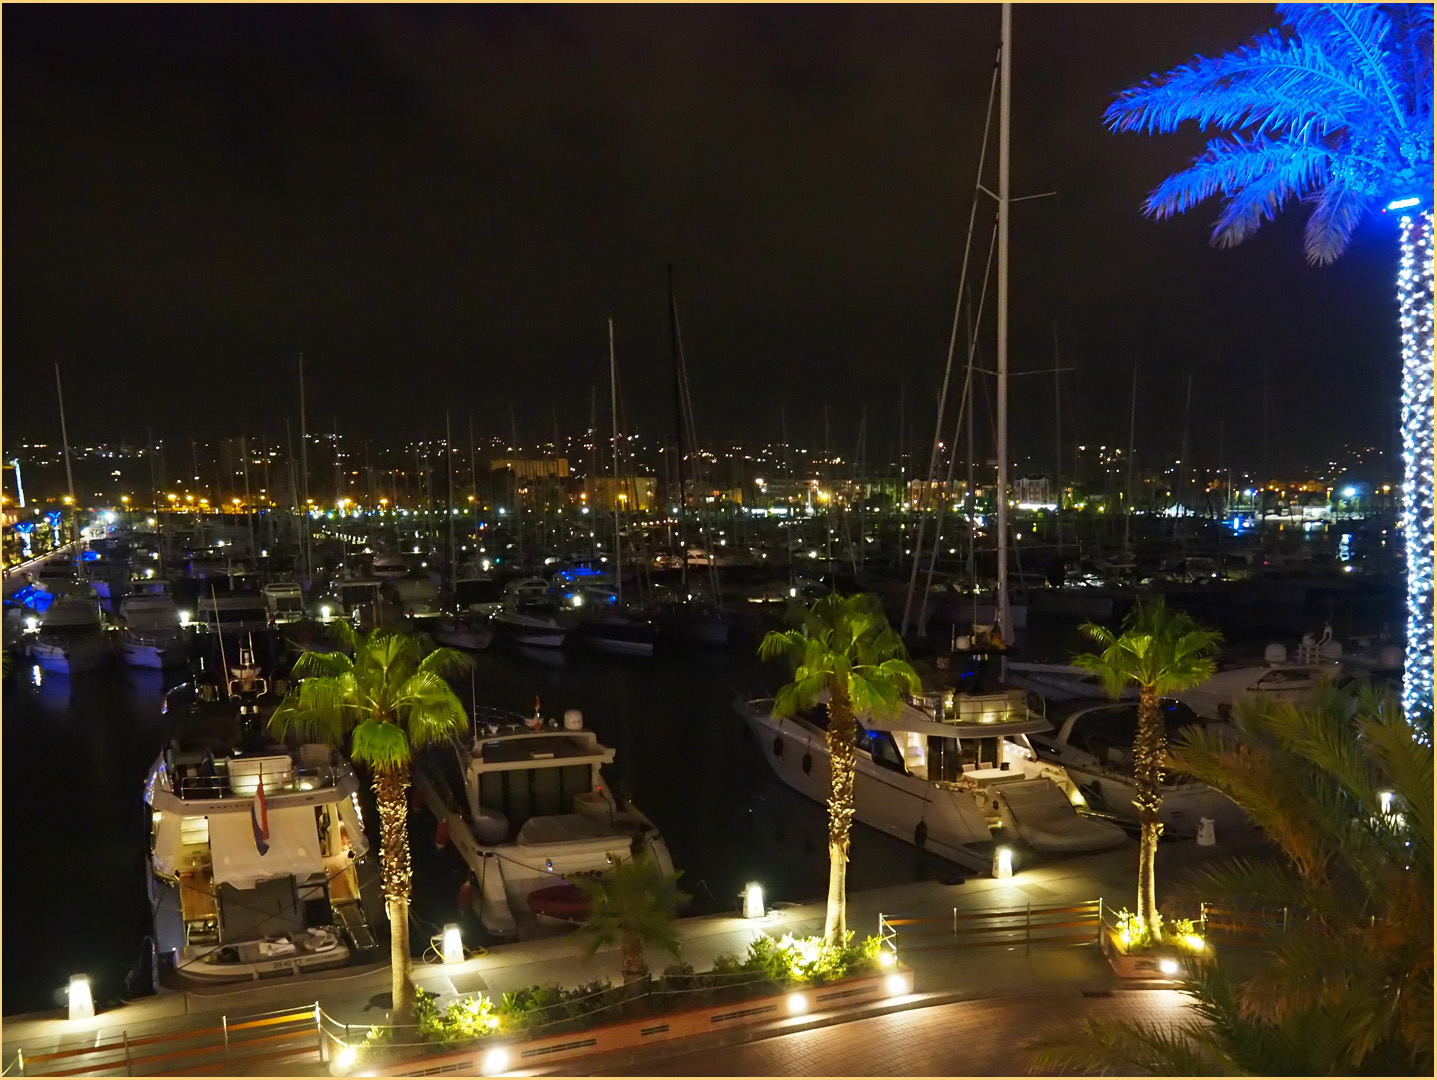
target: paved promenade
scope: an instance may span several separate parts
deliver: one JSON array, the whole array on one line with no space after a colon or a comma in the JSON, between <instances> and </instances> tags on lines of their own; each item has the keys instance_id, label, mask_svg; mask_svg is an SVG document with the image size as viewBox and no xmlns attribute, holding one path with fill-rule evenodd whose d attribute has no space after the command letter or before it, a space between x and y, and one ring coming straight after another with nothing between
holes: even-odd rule
<instances>
[{"instance_id":1,"label":"paved promenade","mask_svg":"<svg viewBox=\"0 0 1437 1080\"><path fill-rule=\"evenodd\" d=\"M853 1030L932 1047L876 1070L881 1073L964 1074L963 1060L933 1038L946 1024L973 1025L978 1032L998 1013L1036 1013L1061 1018L1090 1007L1138 1009L1146 992L1122 991L1113 999L1083 997L1120 987L1097 948L1066 946L901 949L901 960L915 971L915 995L904 1003L917 1019L871 1016ZM29 1055L152 1031L215 1026L220 1019L318 1003L336 1021L362 1030L386 1019L390 975L386 964L331 974L208 987L183 993L168 993L104 1011L91 1022L32 1016L7 1019L0 1030L5 1062L22 1046ZM1017 867L1013 879L970 878L961 884L919 883L852 894L849 903L849 926L862 936L876 932L878 914L950 918L953 910L1059 905L1103 897L1110 907L1132 907L1137 843L1130 841L1114 851ZM568 937L558 937L498 947L456 966L416 964L416 982L443 997L479 992L494 996L535 983L571 985L605 978L618 981L618 952L602 952L585 964ZM668 1048L656 1072L730 1074L845 1073L844 1037L811 1031L783 1035L771 1049L730 1045L710 1061ZM743 953L756 933L805 935L821 932L825 905L818 901L785 908L758 923L729 915L682 919L677 928L685 959L703 971L720 952ZM1216 859L1262 849L1259 836L1250 830L1219 837L1218 846L1200 849L1191 839L1164 843L1159 847L1159 890L1193 868ZM1008 1044L996 1036L945 1042L974 1044L972 1060L988 1062ZM655 972L663 969L669 958L656 952L648 958ZM635 1060L618 1071L636 1073L649 1067ZM1004 1068L971 1068L971 1072L1014 1072L1012 1064ZM275 1074L294 1074L296 1067L280 1065Z\"/></svg>"}]
</instances>

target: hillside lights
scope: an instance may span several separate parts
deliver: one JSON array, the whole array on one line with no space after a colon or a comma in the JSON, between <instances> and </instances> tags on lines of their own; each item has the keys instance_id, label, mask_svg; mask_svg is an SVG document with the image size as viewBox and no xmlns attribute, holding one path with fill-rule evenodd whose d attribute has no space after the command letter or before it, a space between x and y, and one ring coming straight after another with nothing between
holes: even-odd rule
<instances>
[{"instance_id":1,"label":"hillside lights","mask_svg":"<svg viewBox=\"0 0 1437 1080\"><path fill-rule=\"evenodd\" d=\"M68 1019L73 1020L88 1019L94 1017L95 1013L92 992L88 978L85 974L71 975L68 990Z\"/></svg>"}]
</instances>

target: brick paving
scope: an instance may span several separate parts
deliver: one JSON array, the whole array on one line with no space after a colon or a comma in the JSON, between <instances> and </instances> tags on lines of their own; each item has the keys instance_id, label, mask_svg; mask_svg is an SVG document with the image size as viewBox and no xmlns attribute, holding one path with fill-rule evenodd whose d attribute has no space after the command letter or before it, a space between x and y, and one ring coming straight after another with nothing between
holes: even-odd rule
<instances>
[{"instance_id":1,"label":"brick paving","mask_svg":"<svg viewBox=\"0 0 1437 1080\"><path fill-rule=\"evenodd\" d=\"M1094 997L1070 991L951 1003L887 1014L742 1044L660 1058L593 1075L716 1076L1015 1076L1029 1073L1028 1055L1020 1047L1025 1041L1072 1024L1085 1015L1107 1015L1168 1025L1192 1018L1186 996L1175 990L1121 990Z\"/></svg>"}]
</instances>

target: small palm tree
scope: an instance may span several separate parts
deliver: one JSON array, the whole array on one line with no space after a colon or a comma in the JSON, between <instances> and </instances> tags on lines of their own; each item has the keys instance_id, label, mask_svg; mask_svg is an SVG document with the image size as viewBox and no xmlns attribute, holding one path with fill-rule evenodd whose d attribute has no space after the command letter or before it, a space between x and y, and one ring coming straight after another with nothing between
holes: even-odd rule
<instances>
[{"instance_id":1,"label":"small palm tree","mask_svg":"<svg viewBox=\"0 0 1437 1080\"><path fill-rule=\"evenodd\" d=\"M1074 655L1072 663L1101 675L1109 695L1117 697L1125 686L1136 684L1139 690L1138 724L1133 751L1134 775L1140 830L1137 914L1156 940L1161 934L1155 896L1156 847L1161 833L1162 778L1166 752L1166 733L1159 706L1159 697L1203 682L1215 672L1214 656L1222 638L1218 632L1202 627L1188 615L1168 609L1162 599L1140 601L1124 620L1121 635L1088 621L1079 628L1102 648L1101 652Z\"/></svg>"},{"instance_id":2,"label":"small palm tree","mask_svg":"<svg viewBox=\"0 0 1437 1080\"><path fill-rule=\"evenodd\" d=\"M826 741L830 761L829 832L830 879L824 935L825 947L840 948L847 942L846 907L846 867L849 851L857 757L857 714L892 715L900 709L904 694L921 692L921 681L908 661L902 641L889 624L877 595L827 595L807 610L796 604L788 612L792 629L767 633L758 650L762 659L787 658L795 679L777 692L774 713L788 717L823 700L828 714Z\"/></svg>"},{"instance_id":3,"label":"small palm tree","mask_svg":"<svg viewBox=\"0 0 1437 1080\"><path fill-rule=\"evenodd\" d=\"M1283 25L1224 55L1201 58L1121 92L1106 110L1105 120L1114 131L1173 132L1187 121L1219 133L1187 169L1167 177L1147 196L1144 211L1161 219L1183 212L1216 195L1226 202L1213 230L1213 243L1225 247L1243 242L1294 200L1310 205L1304 246L1309 263L1325 266L1343 254L1362 219L1373 210L1391 210L1398 219L1401 252L1397 282L1402 355L1403 529L1408 570L1407 656L1402 699L1410 717L1431 716L1433 705L1433 250L1433 4L1305 3L1278 5Z\"/></svg>"},{"instance_id":4,"label":"small palm tree","mask_svg":"<svg viewBox=\"0 0 1437 1080\"><path fill-rule=\"evenodd\" d=\"M1190 728L1174 748L1173 764L1225 793L1246 810L1282 850L1286 865L1234 859L1200 873L1180 886L1184 894L1243 907L1287 908L1286 928L1274 931L1257 969L1237 983L1217 963L1194 973L1184 988L1193 1000L1193 1015L1170 1028L1092 1018L1075 1031L1029 1043L1036 1069L1164 1075L1433 1075L1433 749L1404 718L1399 701L1360 687L1322 690L1308 703L1239 704L1232 722L1236 734Z\"/></svg>"},{"instance_id":5,"label":"small palm tree","mask_svg":"<svg viewBox=\"0 0 1437 1080\"><path fill-rule=\"evenodd\" d=\"M332 631L353 654L304 651L292 669L300 683L286 696L268 722L271 733L282 738L294 733L307 740L343 749L347 740L351 759L370 768L381 826L380 852L383 889L390 926L394 1023L413 1024L416 1011L409 944L410 859L407 825L407 797L413 752L467 730L468 716L445 677L465 671L473 661L457 649L441 648L427 652L419 637L386 628L375 629L361 637L345 623L337 623Z\"/></svg>"},{"instance_id":6,"label":"small palm tree","mask_svg":"<svg viewBox=\"0 0 1437 1080\"><path fill-rule=\"evenodd\" d=\"M599 948L618 944L620 949L622 978L625 984L637 983L649 973L644 953L647 945L657 947L677 958L681 948L673 930L678 908L690 898L676 888L680 873L664 873L653 859L646 853L619 863L612 871L598 878L580 879L575 882L590 900L590 914L578 932L587 938L583 955L586 960L592 958Z\"/></svg>"}]
</instances>

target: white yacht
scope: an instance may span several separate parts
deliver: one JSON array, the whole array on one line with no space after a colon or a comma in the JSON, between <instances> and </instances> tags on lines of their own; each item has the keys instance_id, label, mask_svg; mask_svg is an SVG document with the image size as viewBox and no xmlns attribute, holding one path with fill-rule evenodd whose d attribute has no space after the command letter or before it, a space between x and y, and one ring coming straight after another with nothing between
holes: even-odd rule
<instances>
[{"instance_id":1,"label":"white yacht","mask_svg":"<svg viewBox=\"0 0 1437 1080\"><path fill-rule=\"evenodd\" d=\"M583 900L568 879L601 875L616 863L647 852L664 872L673 871L669 852L656 826L636 808L616 797L601 768L614 760L615 750L601 745L576 709L566 712L562 721L542 719L537 715L529 719L496 710L476 710L473 735L455 747L457 762L440 749L415 765L415 783L430 809L447 827L449 837L472 871L473 881L467 888L471 905L487 931L501 937L527 937L542 932L542 926L582 917Z\"/></svg>"},{"instance_id":2,"label":"white yacht","mask_svg":"<svg viewBox=\"0 0 1437 1080\"><path fill-rule=\"evenodd\" d=\"M260 590L270 619L277 623L286 623L300 620L305 617L303 588L295 581L276 581L267 583Z\"/></svg>"},{"instance_id":3,"label":"white yacht","mask_svg":"<svg viewBox=\"0 0 1437 1080\"><path fill-rule=\"evenodd\" d=\"M437 585L426 576L412 575L391 580L388 588L402 614L411 619L415 618L428 619L442 614Z\"/></svg>"},{"instance_id":4,"label":"white yacht","mask_svg":"<svg viewBox=\"0 0 1437 1080\"><path fill-rule=\"evenodd\" d=\"M130 666L160 669L183 664L188 657L187 640L176 604L166 592L133 592L122 599L119 606L119 616L125 627L120 639L120 652L125 663Z\"/></svg>"},{"instance_id":5,"label":"white yacht","mask_svg":"<svg viewBox=\"0 0 1437 1080\"><path fill-rule=\"evenodd\" d=\"M371 564L371 572L374 578L389 579L395 579L407 576L410 572L407 564L401 555L393 553L375 554Z\"/></svg>"},{"instance_id":6,"label":"white yacht","mask_svg":"<svg viewBox=\"0 0 1437 1080\"><path fill-rule=\"evenodd\" d=\"M1055 734L1034 734L1030 739L1041 760L1064 768L1090 807L1134 823L1138 822L1133 774L1132 751L1137 728L1138 701L1130 700L1081 706L1059 723ZM1165 771L1161 817L1165 832L1179 836L1196 836L1203 818L1211 819L1217 829L1246 823L1247 816L1230 798L1194 779ZM1175 741L1183 728L1204 724L1204 720L1177 700L1164 699L1160 702L1168 743Z\"/></svg>"},{"instance_id":7,"label":"white yacht","mask_svg":"<svg viewBox=\"0 0 1437 1080\"><path fill-rule=\"evenodd\" d=\"M100 605L93 597L59 596L49 606L41 618L30 647L31 654L42 669L48 672L69 675L91 670L99 666L109 653L110 643L103 627Z\"/></svg>"},{"instance_id":8,"label":"white yacht","mask_svg":"<svg viewBox=\"0 0 1437 1080\"><path fill-rule=\"evenodd\" d=\"M482 651L490 646L494 636L486 617L477 614L444 615L425 627L435 641L443 645L476 651Z\"/></svg>"},{"instance_id":9,"label":"white yacht","mask_svg":"<svg viewBox=\"0 0 1437 1080\"><path fill-rule=\"evenodd\" d=\"M1230 717L1233 706L1241 701L1283 701L1300 703L1309 700L1315 688L1353 674L1342 665L1342 643L1333 640L1329 625L1320 639L1309 633L1300 641L1294 661L1289 659L1286 647L1279 643L1268 644L1264 656L1265 664L1226 668L1219 671L1203 683L1183 691L1175 692L1174 696L1203 718L1224 720Z\"/></svg>"},{"instance_id":10,"label":"white yacht","mask_svg":"<svg viewBox=\"0 0 1437 1080\"><path fill-rule=\"evenodd\" d=\"M575 621L571 613L561 609L548 583L541 578L525 578L510 583L505 588L503 604L491 617L491 624L495 631L519 645L540 648L562 648L569 636Z\"/></svg>"},{"instance_id":11,"label":"white yacht","mask_svg":"<svg viewBox=\"0 0 1437 1080\"><path fill-rule=\"evenodd\" d=\"M205 980L246 980L338 965L376 945L371 927L381 910L378 877L359 810L357 780L348 762L324 745L285 746L270 743L258 726L235 700L216 701L186 685L166 697L166 714L177 722L172 738L149 770L144 796L150 819L148 887L157 953L179 976Z\"/></svg>"},{"instance_id":12,"label":"white yacht","mask_svg":"<svg viewBox=\"0 0 1437 1080\"><path fill-rule=\"evenodd\" d=\"M1117 846L1127 837L1120 827L1078 814L1070 800L1075 789L1062 768L1040 762L1028 736L1051 730L1050 722L1029 710L1022 692L971 694L942 691L904 702L896 718L859 717L858 756L854 796L856 820L974 870L989 867L991 856L981 845L992 839L993 829L1004 828L1036 850L1062 852L1095 850ZM829 799L829 757L826 742L827 710L821 705L796 718L775 716L772 698L735 703L779 780L822 805Z\"/></svg>"},{"instance_id":13,"label":"white yacht","mask_svg":"<svg viewBox=\"0 0 1437 1080\"><path fill-rule=\"evenodd\" d=\"M346 574L337 578L331 583L326 597L319 602L319 614L323 620L333 617L353 619L367 628L379 625L381 612L384 581L377 577L350 576Z\"/></svg>"}]
</instances>

